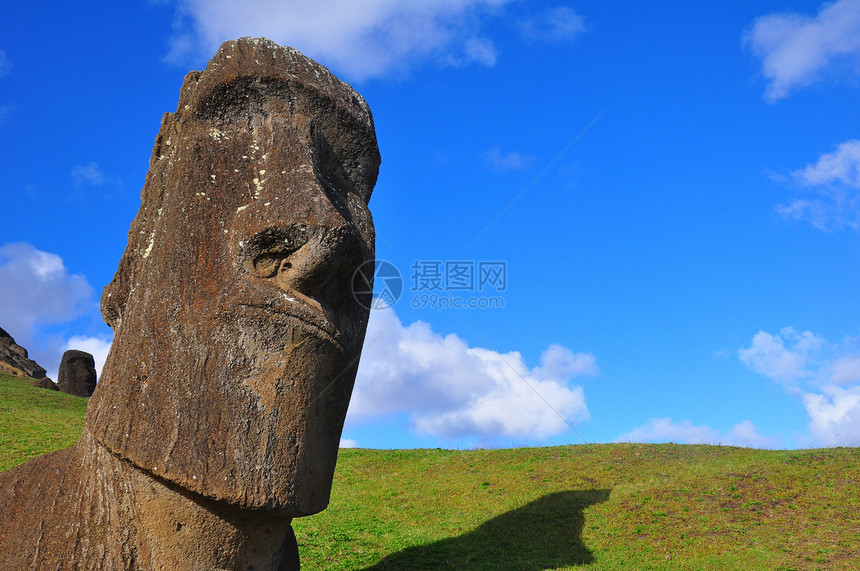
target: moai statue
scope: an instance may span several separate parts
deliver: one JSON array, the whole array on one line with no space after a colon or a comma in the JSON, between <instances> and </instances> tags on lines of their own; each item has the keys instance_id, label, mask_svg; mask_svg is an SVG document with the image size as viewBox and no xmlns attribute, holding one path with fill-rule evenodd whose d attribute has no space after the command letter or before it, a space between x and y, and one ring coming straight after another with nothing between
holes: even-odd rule
<instances>
[{"instance_id":1,"label":"moai statue","mask_svg":"<svg viewBox=\"0 0 860 571\"><path fill-rule=\"evenodd\" d=\"M71 349L64 352L60 364L58 372L58 389L62 392L76 396L85 397L91 397L96 387L97 376L93 354L83 351Z\"/></svg>"},{"instance_id":2,"label":"moai statue","mask_svg":"<svg viewBox=\"0 0 860 571\"><path fill-rule=\"evenodd\" d=\"M138 213L116 275L102 295L102 314L114 331L113 345L88 409L84 434L74 447L32 460L0 475L0 569L298 569L298 553L290 519L319 512L327 506L340 437L365 332L369 306L368 279L358 268L374 258L374 230L367 204L377 176L380 161L370 109L360 95L321 66L294 50L265 39L244 38L224 43L204 71L187 74L176 113L165 114L154 147Z\"/></svg>"}]
</instances>

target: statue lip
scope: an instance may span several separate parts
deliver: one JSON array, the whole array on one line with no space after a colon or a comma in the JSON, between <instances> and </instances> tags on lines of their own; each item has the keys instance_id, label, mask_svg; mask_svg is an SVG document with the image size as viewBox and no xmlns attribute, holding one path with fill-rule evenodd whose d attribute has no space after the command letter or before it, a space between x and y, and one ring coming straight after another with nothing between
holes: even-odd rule
<instances>
[{"instance_id":1,"label":"statue lip","mask_svg":"<svg viewBox=\"0 0 860 571\"><path fill-rule=\"evenodd\" d=\"M283 293L280 298L271 299L261 303L241 303L240 307L263 313L268 317L289 319L293 324L297 324L307 332L345 352L345 348L340 341L341 334L326 317L321 307L317 309L299 298L301 294L295 297Z\"/></svg>"}]
</instances>

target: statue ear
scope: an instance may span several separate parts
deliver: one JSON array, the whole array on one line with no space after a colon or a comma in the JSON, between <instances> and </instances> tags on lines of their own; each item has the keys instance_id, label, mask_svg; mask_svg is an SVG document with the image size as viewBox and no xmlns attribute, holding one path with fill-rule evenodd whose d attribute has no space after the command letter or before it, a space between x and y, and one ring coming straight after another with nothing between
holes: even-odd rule
<instances>
[{"instance_id":1,"label":"statue ear","mask_svg":"<svg viewBox=\"0 0 860 571\"><path fill-rule=\"evenodd\" d=\"M121 323L125 307L127 303L130 289L128 283L120 276L126 276L124 266L129 265L126 261L127 256L123 255L120 262L119 268L111 282L104 288L101 298L101 310L102 316L106 324L116 332Z\"/></svg>"},{"instance_id":2,"label":"statue ear","mask_svg":"<svg viewBox=\"0 0 860 571\"><path fill-rule=\"evenodd\" d=\"M120 259L117 271L109 284L105 286L101 298L101 313L106 324L113 329L115 334L121 325L123 315L135 280L141 264L148 255L155 233L155 225L158 216L149 216L154 209L148 209L144 202L132 223L129 233L129 240L123 254ZM161 205L157 203L158 213Z\"/></svg>"},{"instance_id":3,"label":"statue ear","mask_svg":"<svg viewBox=\"0 0 860 571\"><path fill-rule=\"evenodd\" d=\"M121 323L134 284L138 278L141 266L147 262L154 245L156 237L156 227L162 210L161 206L164 196L163 188L161 194L160 199L157 203L153 204L144 200L138 213L131 225L128 243L119 263L118 268L111 282L104 288L101 299L101 313L106 324L116 332Z\"/></svg>"},{"instance_id":4,"label":"statue ear","mask_svg":"<svg viewBox=\"0 0 860 571\"><path fill-rule=\"evenodd\" d=\"M154 243L157 225L161 216L163 203L169 191L166 183L171 178L165 174L165 169L172 168L170 160L162 160L169 152L172 136L176 136L178 117L173 113L164 113L150 160L150 168L141 195L141 205L130 227L127 245L120 259L117 271L109 284L104 288L101 299L101 313L106 324L116 332L121 323L131 290L141 265L151 253ZM186 83L194 80L193 74L187 74Z\"/></svg>"}]
</instances>

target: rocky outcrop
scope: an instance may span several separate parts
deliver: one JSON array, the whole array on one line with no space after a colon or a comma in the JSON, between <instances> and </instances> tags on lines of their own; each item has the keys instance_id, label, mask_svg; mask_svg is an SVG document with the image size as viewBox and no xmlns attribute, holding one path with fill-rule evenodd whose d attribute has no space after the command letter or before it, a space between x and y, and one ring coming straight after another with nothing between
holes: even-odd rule
<instances>
[{"instance_id":1,"label":"rocky outcrop","mask_svg":"<svg viewBox=\"0 0 860 571\"><path fill-rule=\"evenodd\" d=\"M0 568L225 569L298 569L297 549L290 519L315 513L327 506L343 422L357 369L369 308L367 280L357 269L373 257L374 228L367 204L378 173L379 157L370 110L359 94L324 68L293 50L264 39L244 39L225 43L204 71L187 74L176 112L164 115L140 202L117 273L102 295L102 314L114 331L113 345L89 405L83 437L74 447L27 463L0 475Z\"/></svg>"},{"instance_id":2,"label":"rocky outcrop","mask_svg":"<svg viewBox=\"0 0 860 571\"><path fill-rule=\"evenodd\" d=\"M59 368L57 384L60 391L72 395L82 397L91 397L95 389L97 380L94 357L89 353L73 349L64 352Z\"/></svg>"},{"instance_id":3,"label":"rocky outcrop","mask_svg":"<svg viewBox=\"0 0 860 571\"><path fill-rule=\"evenodd\" d=\"M12 374L28 376L36 379L40 379L45 376L46 370L33 360L29 359L27 350L16 343L12 336L0 327L0 372L7 372Z\"/></svg>"},{"instance_id":4,"label":"rocky outcrop","mask_svg":"<svg viewBox=\"0 0 860 571\"><path fill-rule=\"evenodd\" d=\"M30 385L37 388L42 388L55 391L59 391L59 387L48 377L42 377L41 379L35 380Z\"/></svg>"}]
</instances>

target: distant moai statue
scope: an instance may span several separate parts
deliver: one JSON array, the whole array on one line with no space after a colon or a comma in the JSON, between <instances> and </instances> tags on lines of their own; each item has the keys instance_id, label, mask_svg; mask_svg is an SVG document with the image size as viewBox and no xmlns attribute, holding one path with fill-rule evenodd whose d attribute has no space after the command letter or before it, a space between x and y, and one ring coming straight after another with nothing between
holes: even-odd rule
<instances>
[{"instance_id":1,"label":"distant moai statue","mask_svg":"<svg viewBox=\"0 0 860 571\"><path fill-rule=\"evenodd\" d=\"M94 358L90 353L84 351L71 349L64 352L59 367L57 384L60 391L72 395L82 397L91 397L96 387L97 377Z\"/></svg>"},{"instance_id":2,"label":"distant moai statue","mask_svg":"<svg viewBox=\"0 0 860 571\"><path fill-rule=\"evenodd\" d=\"M32 460L0 475L0 569L299 569L298 554L290 519L319 512L327 506L343 422L355 378L370 306L368 280L358 269L374 257L374 229L368 205L380 162L371 113L363 97L324 68L296 51L264 39L244 38L224 43L204 71L187 74L176 113L165 114L154 147L138 213L116 275L102 294L102 315L114 331L114 342L88 409L85 430L76 446Z\"/></svg>"}]
</instances>

